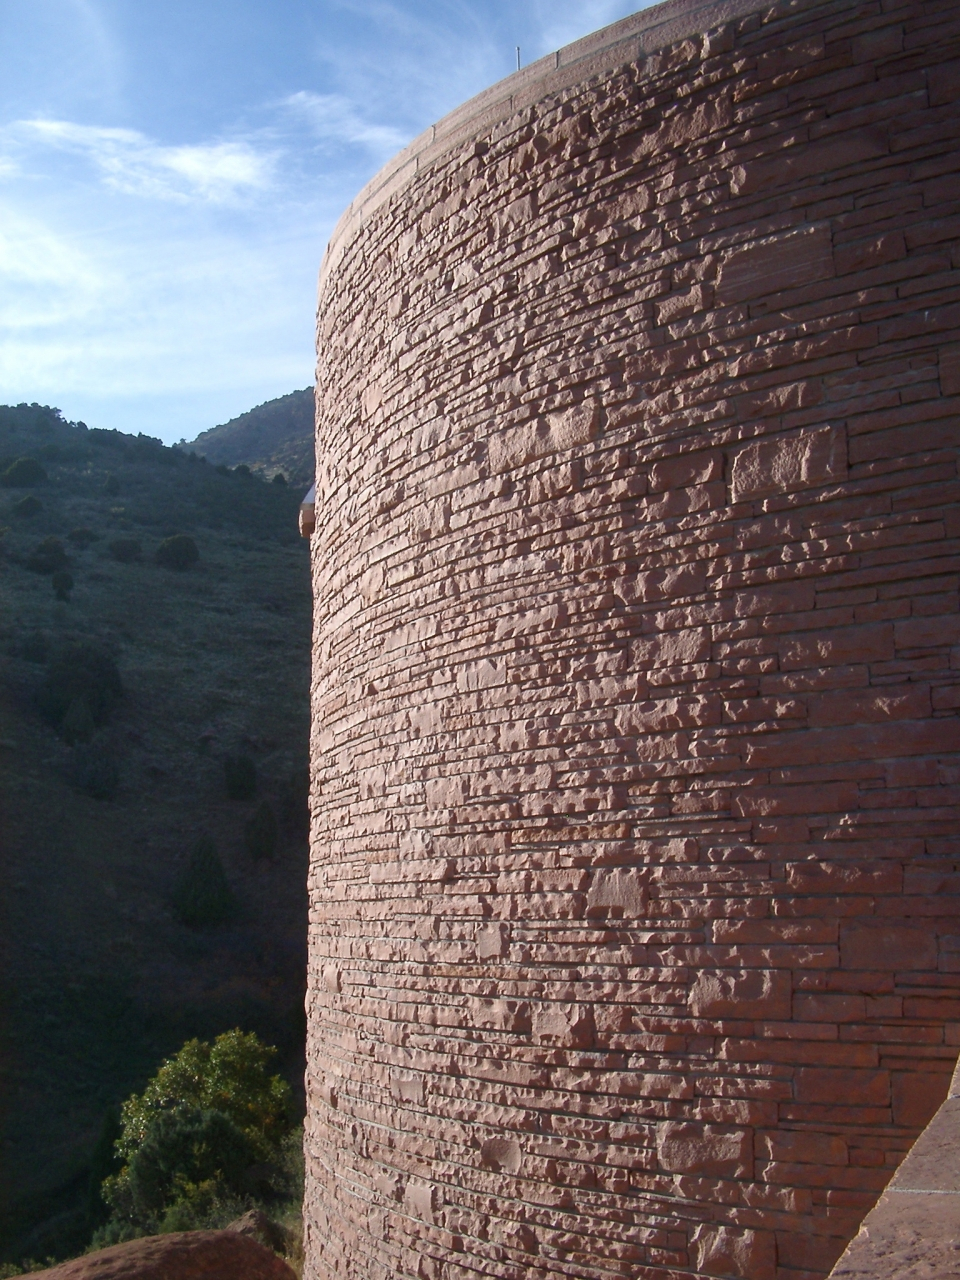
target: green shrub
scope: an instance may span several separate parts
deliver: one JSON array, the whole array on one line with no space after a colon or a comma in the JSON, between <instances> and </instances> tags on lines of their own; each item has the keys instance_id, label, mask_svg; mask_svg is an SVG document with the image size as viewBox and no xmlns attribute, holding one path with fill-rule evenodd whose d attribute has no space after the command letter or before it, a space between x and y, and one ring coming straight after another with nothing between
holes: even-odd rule
<instances>
[{"instance_id":1,"label":"green shrub","mask_svg":"<svg viewBox=\"0 0 960 1280\"><path fill-rule=\"evenodd\" d=\"M282 472L278 472L273 476L272 483L277 486L285 487L287 486L287 482L286 478Z\"/></svg>"},{"instance_id":2,"label":"green shrub","mask_svg":"<svg viewBox=\"0 0 960 1280\"><path fill-rule=\"evenodd\" d=\"M59 726L76 698L81 697L86 700L95 723L100 725L123 694L123 688L116 664L111 656L93 644L82 643L66 646L51 662L46 678L37 695L38 708L45 719L54 726Z\"/></svg>"},{"instance_id":3,"label":"green shrub","mask_svg":"<svg viewBox=\"0 0 960 1280\"><path fill-rule=\"evenodd\" d=\"M188 569L200 559L199 551L193 538L187 535L179 534L165 538L159 545L155 554L156 563L164 567L180 571Z\"/></svg>"},{"instance_id":4,"label":"green shrub","mask_svg":"<svg viewBox=\"0 0 960 1280\"><path fill-rule=\"evenodd\" d=\"M233 474L242 477L249 478L251 475L251 471L248 465L241 463L236 466L233 470Z\"/></svg>"},{"instance_id":5,"label":"green shrub","mask_svg":"<svg viewBox=\"0 0 960 1280\"><path fill-rule=\"evenodd\" d=\"M74 755L73 774L72 780L74 785L91 797L98 800L113 800L119 788L119 769L114 759L103 751L88 747L77 748Z\"/></svg>"},{"instance_id":6,"label":"green shrub","mask_svg":"<svg viewBox=\"0 0 960 1280\"><path fill-rule=\"evenodd\" d=\"M19 518L31 518L43 510L43 503L34 495L28 495L15 503L12 509L12 514Z\"/></svg>"},{"instance_id":7,"label":"green shrub","mask_svg":"<svg viewBox=\"0 0 960 1280\"><path fill-rule=\"evenodd\" d=\"M99 535L84 526L73 530L67 535L69 541L82 549L94 542L99 540Z\"/></svg>"},{"instance_id":8,"label":"green shrub","mask_svg":"<svg viewBox=\"0 0 960 1280\"><path fill-rule=\"evenodd\" d=\"M50 536L43 540L30 554L26 561L26 567L33 572L44 574L52 574L64 568L68 562L66 551L61 541L55 537Z\"/></svg>"},{"instance_id":9,"label":"green shrub","mask_svg":"<svg viewBox=\"0 0 960 1280\"><path fill-rule=\"evenodd\" d=\"M105 493L110 496L116 496L120 491L120 482L117 476L110 474L105 479L103 487Z\"/></svg>"},{"instance_id":10,"label":"green shrub","mask_svg":"<svg viewBox=\"0 0 960 1280\"><path fill-rule=\"evenodd\" d=\"M52 585L55 595L58 600L65 601L69 600L69 596L74 586L74 581L72 576L67 570L59 570L52 575Z\"/></svg>"},{"instance_id":11,"label":"green shrub","mask_svg":"<svg viewBox=\"0 0 960 1280\"><path fill-rule=\"evenodd\" d=\"M121 1108L122 1135L117 1145L119 1154L127 1159L144 1139L150 1122L156 1114L183 1106L220 1110L250 1136L260 1136L272 1150L292 1128L292 1099L289 1087L279 1076L268 1074L269 1067L277 1053L276 1049L262 1043L255 1034L235 1029L217 1036L212 1045L195 1039L186 1043L175 1057L164 1062L140 1096L132 1096Z\"/></svg>"},{"instance_id":12,"label":"green shrub","mask_svg":"<svg viewBox=\"0 0 960 1280\"><path fill-rule=\"evenodd\" d=\"M255 763L250 757L241 754L224 758L224 773L227 792L231 799L242 801L249 800L255 795L257 787L257 776Z\"/></svg>"},{"instance_id":13,"label":"green shrub","mask_svg":"<svg viewBox=\"0 0 960 1280\"><path fill-rule=\"evenodd\" d=\"M247 851L254 860L273 860L276 854L278 830L276 818L273 809L268 801L263 800L245 826L245 840Z\"/></svg>"},{"instance_id":14,"label":"green shrub","mask_svg":"<svg viewBox=\"0 0 960 1280\"><path fill-rule=\"evenodd\" d=\"M216 1192L242 1195L250 1189L247 1170L257 1162L259 1146L222 1111L180 1107L175 1110L162 1112L154 1118L142 1143L132 1155L127 1166L129 1202L135 1216L144 1219L161 1217L175 1199L211 1202Z\"/></svg>"},{"instance_id":15,"label":"green shrub","mask_svg":"<svg viewBox=\"0 0 960 1280\"><path fill-rule=\"evenodd\" d=\"M35 459L28 457L21 457L8 466L0 477L0 484L6 487L32 487L45 483L48 479L47 474L42 465Z\"/></svg>"},{"instance_id":16,"label":"green shrub","mask_svg":"<svg viewBox=\"0 0 960 1280\"><path fill-rule=\"evenodd\" d=\"M165 1061L141 1095L134 1095L122 1105L121 1130L114 1149L123 1167L102 1182L102 1195L114 1216L97 1238L98 1244L122 1238L133 1227L143 1233L225 1225L258 1198L275 1199L294 1190L287 1147L292 1125L290 1088L268 1069L276 1050L261 1043L255 1035L235 1030L217 1037L213 1044L191 1039L174 1058Z\"/></svg>"},{"instance_id":17,"label":"green shrub","mask_svg":"<svg viewBox=\"0 0 960 1280\"><path fill-rule=\"evenodd\" d=\"M113 558L122 563L130 563L140 560L142 556L142 548L141 543L138 539L130 538L120 538L111 541L108 545L108 550Z\"/></svg>"},{"instance_id":18,"label":"green shrub","mask_svg":"<svg viewBox=\"0 0 960 1280\"><path fill-rule=\"evenodd\" d=\"M172 901L174 912L182 923L194 929L226 922L236 914L236 901L227 881L223 867L212 838L203 835L192 850L189 861L175 888Z\"/></svg>"}]
</instances>

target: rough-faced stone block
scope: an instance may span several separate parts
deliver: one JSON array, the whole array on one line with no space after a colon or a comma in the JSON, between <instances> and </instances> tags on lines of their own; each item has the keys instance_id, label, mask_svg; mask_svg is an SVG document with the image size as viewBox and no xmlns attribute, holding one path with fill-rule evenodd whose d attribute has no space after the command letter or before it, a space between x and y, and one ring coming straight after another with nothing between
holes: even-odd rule
<instances>
[{"instance_id":1,"label":"rough-faced stone block","mask_svg":"<svg viewBox=\"0 0 960 1280\"><path fill-rule=\"evenodd\" d=\"M730 467L730 485L731 501L738 502L780 493L821 486L842 479L846 471L846 440L841 429L831 426L806 429L791 435L758 440L742 447L733 454Z\"/></svg>"},{"instance_id":2,"label":"rough-faced stone block","mask_svg":"<svg viewBox=\"0 0 960 1280\"><path fill-rule=\"evenodd\" d=\"M726 305L767 296L834 274L831 232L826 224L795 229L775 236L764 238L731 250L722 258L716 292L718 305Z\"/></svg>"},{"instance_id":3,"label":"rough-faced stone block","mask_svg":"<svg viewBox=\"0 0 960 1280\"><path fill-rule=\"evenodd\" d=\"M802 1067L796 1072L794 1089L796 1100L805 1103L818 1103L836 1107L870 1106L887 1107L890 1101L890 1079L889 1072L865 1069Z\"/></svg>"},{"instance_id":4,"label":"rough-faced stone block","mask_svg":"<svg viewBox=\"0 0 960 1280\"><path fill-rule=\"evenodd\" d=\"M656 493L715 481L723 479L724 461L722 453L718 450L704 450L656 461L650 468L649 481L650 491Z\"/></svg>"},{"instance_id":5,"label":"rough-faced stone block","mask_svg":"<svg viewBox=\"0 0 960 1280\"><path fill-rule=\"evenodd\" d=\"M482 1144L480 1152L481 1162L484 1167L513 1174L519 1173L522 1162L522 1156L520 1144L516 1140L509 1138L488 1138Z\"/></svg>"},{"instance_id":6,"label":"rough-faced stone block","mask_svg":"<svg viewBox=\"0 0 960 1280\"><path fill-rule=\"evenodd\" d=\"M532 1015L532 1034L536 1042L542 1045L576 1049L584 1049L592 1046L595 1036L595 1029L592 1008L585 1006L562 1003L542 1006L534 1009Z\"/></svg>"},{"instance_id":7,"label":"rough-faced stone block","mask_svg":"<svg viewBox=\"0 0 960 1280\"><path fill-rule=\"evenodd\" d=\"M726 1130L715 1126L680 1122L666 1122L658 1125L656 1138L658 1161L664 1171L672 1173L690 1173L730 1178L744 1177L752 1171L752 1139L748 1130Z\"/></svg>"},{"instance_id":8,"label":"rough-faced stone block","mask_svg":"<svg viewBox=\"0 0 960 1280\"><path fill-rule=\"evenodd\" d=\"M693 1016L703 1018L733 1018L778 1020L790 1017L791 989L791 976L789 970L757 969L741 970L733 969L728 971L701 972L692 984L689 1000L690 1011Z\"/></svg>"},{"instance_id":9,"label":"rough-faced stone block","mask_svg":"<svg viewBox=\"0 0 960 1280\"><path fill-rule=\"evenodd\" d=\"M869 970L910 971L935 969L937 960L937 938L927 929L912 925L888 923L881 921L865 921L843 927L840 940L841 962L844 968Z\"/></svg>"},{"instance_id":10,"label":"rough-faced stone block","mask_svg":"<svg viewBox=\"0 0 960 1280\"><path fill-rule=\"evenodd\" d=\"M594 872L587 894L587 917L611 917L628 918L641 917L645 914L649 900L648 879L646 873L637 869L601 869Z\"/></svg>"},{"instance_id":11,"label":"rough-faced stone block","mask_svg":"<svg viewBox=\"0 0 960 1280\"><path fill-rule=\"evenodd\" d=\"M478 927L476 935L476 943L477 955L480 960L499 958L507 954L509 947L509 927L504 924L491 924Z\"/></svg>"},{"instance_id":12,"label":"rough-faced stone block","mask_svg":"<svg viewBox=\"0 0 960 1280\"><path fill-rule=\"evenodd\" d=\"M801 1130L783 1130L758 1136L757 1149L758 1158L788 1163L809 1163L819 1165L846 1166L849 1162L849 1154L847 1146L840 1138Z\"/></svg>"},{"instance_id":13,"label":"rough-faced stone block","mask_svg":"<svg viewBox=\"0 0 960 1280\"><path fill-rule=\"evenodd\" d=\"M403 1192L403 1203L406 1210L414 1217L426 1223L432 1224L435 1219L435 1213L437 1205L437 1192L435 1187L427 1183L411 1179L406 1185Z\"/></svg>"},{"instance_id":14,"label":"rough-faced stone block","mask_svg":"<svg viewBox=\"0 0 960 1280\"><path fill-rule=\"evenodd\" d=\"M700 1227L695 1235L695 1254L699 1273L705 1276L730 1277L739 1280L745 1276L754 1280L774 1280L777 1273L776 1237L773 1233L726 1227Z\"/></svg>"}]
</instances>

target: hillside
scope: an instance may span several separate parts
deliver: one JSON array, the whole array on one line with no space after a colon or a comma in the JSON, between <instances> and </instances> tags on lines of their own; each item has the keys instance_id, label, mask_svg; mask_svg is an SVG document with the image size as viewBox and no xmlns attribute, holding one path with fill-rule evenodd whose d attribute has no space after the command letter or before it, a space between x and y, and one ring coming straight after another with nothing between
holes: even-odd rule
<instances>
[{"instance_id":1,"label":"hillside","mask_svg":"<svg viewBox=\"0 0 960 1280\"><path fill-rule=\"evenodd\" d=\"M83 1246L89 1234L88 1191L91 1157L107 1111L146 1080L161 1060L194 1034L206 1038L237 1025L279 1045L290 1082L302 1089L310 592L307 548L296 533L299 490L214 466L155 441L66 423L55 409L0 408L0 631L0 787L4 844L0 875L2 1168L0 1172L0 1261L63 1256ZM204 833L212 837L225 869L232 909L221 923L185 923L182 902L191 852ZM200 558L182 570L157 562L158 550L174 534L193 539ZM254 764L255 794L231 799L224 766L240 755Z\"/></svg>"},{"instance_id":2,"label":"hillside","mask_svg":"<svg viewBox=\"0 0 960 1280\"><path fill-rule=\"evenodd\" d=\"M223 424L202 432L194 441L177 446L183 450L196 452L215 465L221 464L233 467L242 464L269 480L279 471L296 489L306 488L312 483L314 472L314 393L311 387L271 400Z\"/></svg>"}]
</instances>

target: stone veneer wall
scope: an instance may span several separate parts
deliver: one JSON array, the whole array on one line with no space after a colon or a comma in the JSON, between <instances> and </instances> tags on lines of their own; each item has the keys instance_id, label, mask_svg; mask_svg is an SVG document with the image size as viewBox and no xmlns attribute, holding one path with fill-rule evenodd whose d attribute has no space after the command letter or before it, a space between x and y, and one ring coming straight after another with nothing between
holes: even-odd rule
<instances>
[{"instance_id":1,"label":"stone veneer wall","mask_svg":"<svg viewBox=\"0 0 960 1280\"><path fill-rule=\"evenodd\" d=\"M960 10L954 0L807 0L764 8L737 1L705 8L677 5L642 13L504 82L419 139L354 203L328 249L320 296L307 1160L307 1276L313 1280L530 1280L712 1276L804 1280L824 1276L945 1093L960 1041L958 559Z\"/></svg>"}]
</instances>

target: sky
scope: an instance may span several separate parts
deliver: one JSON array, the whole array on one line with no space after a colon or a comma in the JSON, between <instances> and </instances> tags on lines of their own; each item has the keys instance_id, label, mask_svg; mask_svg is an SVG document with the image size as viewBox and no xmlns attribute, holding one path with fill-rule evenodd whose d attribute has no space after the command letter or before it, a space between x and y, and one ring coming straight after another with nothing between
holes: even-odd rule
<instances>
[{"instance_id":1,"label":"sky","mask_svg":"<svg viewBox=\"0 0 960 1280\"><path fill-rule=\"evenodd\" d=\"M401 147L450 110L515 69L517 44L524 64L644 6L633 0L0 0L0 403L37 402L59 406L66 419L173 440L189 439L263 401L312 383L316 280L323 249L341 212L369 178Z\"/></svg>"}]
</instances>

